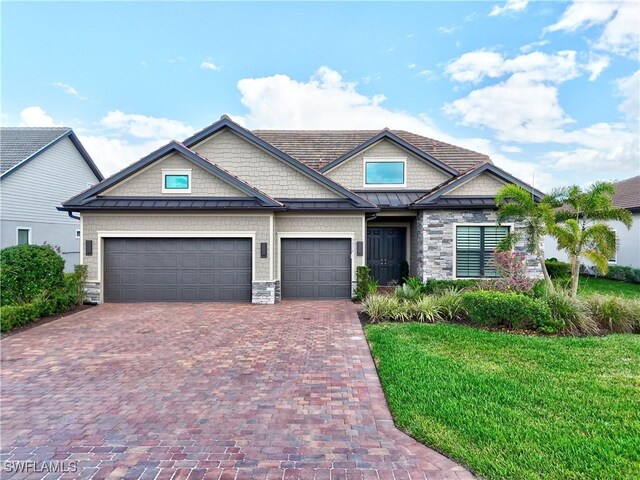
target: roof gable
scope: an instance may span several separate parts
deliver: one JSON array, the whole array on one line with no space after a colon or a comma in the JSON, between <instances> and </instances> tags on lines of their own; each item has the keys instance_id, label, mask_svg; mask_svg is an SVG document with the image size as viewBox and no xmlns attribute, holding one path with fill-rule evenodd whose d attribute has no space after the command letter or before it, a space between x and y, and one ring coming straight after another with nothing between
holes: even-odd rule
<instances>
[{"instance_id":1,"label":"roof gable","mask_svg":"<svg viewBox=\"0 0 640 480\"><path fill-rule=\"evenodd\" d=\"M183 142L186 147L190 148L200 144L208 138L213 136L226 129L230 130L235 135L275 157L296 171L302 174L316 183L333 192L352 201L357 206L363 208L374 208L376 207L360 197L299 161L293 158L234 122L224 114L219 121L190 137Z\"/></svg>"},{"instance_id":2,"label":"roof gable","mask_svg":"<svg viewBox=\"0 0 640 480\"><path fill-rule=\"evenodd\" d=\"M531 190L533 194L538 200L542 198L544 194L501 169L490 163L485 163L454 179L445 183L440 186L416 201L413 206L417 208L434 204L439 198L452 192L464 184L485 173L490 173L506 183L510 183L518 185L528 190ZM487 197L485 194L480 197Z\"/></svg>"},{"instance_id":3,"label":"roof gable","mask_svg":"<svg viewBox=\"0 0 640 480\"><path fill-rule=\"evenodd\" d=\"M284 206L279 202L253 187L237 177L190 150L178 142L171 142L166 145L98 184L64 203L63 206L68 209L75 206L80 206L98 195L119 184L124 180L139 172L155 162L173 153L177 153L185 158L246 194L259 200L262 206L279 207Z\"/></svg>"},{"instance_id":4,"label":"roof gable","mask_svg":"<svg viewBox=\"0 0 640 480\"><path fill-rule=\"evenodd\" d=\"M105 179L73 131L66 127L37 128L25 127L1 127L0 132L0 173L2 178L6 177L27 163L38 157L42 153L51 148L65 138L69 138L82 157L99 181Z\"/></svg>"},{"instance_id":5,"label":"roof gable","mask_svg":"<svg viewBox=\"0 0 640 480\"><path fill-rule=\"evenodd\" d=\"M384 139L388 140L405 150L409 152L418 158L442 171L456 177L460 172L423 151L398 136L389 130L385 129L361 144L324 166L320 171L325 173L357 155L359 153L380 141Z\"/></svg>"}]
</instances>

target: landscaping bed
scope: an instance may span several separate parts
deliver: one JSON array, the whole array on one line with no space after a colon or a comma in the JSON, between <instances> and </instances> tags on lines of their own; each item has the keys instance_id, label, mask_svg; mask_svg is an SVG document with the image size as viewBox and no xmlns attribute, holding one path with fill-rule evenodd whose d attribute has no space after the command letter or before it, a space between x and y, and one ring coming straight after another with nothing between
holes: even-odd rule
<instances>
[{"instance_id":1,"label":"landscaping bed","mask_svg":"<svg viewBox=\"0 0 640 480\"><path fill-rule=\"evenodd\" d=\"M640 478L640 337L626 334L584 338L514 335L451 324L381 323L365 325L365 330L387 400L397 425L418 440L464 464L480 476L491 479L515 479Z\"/></svg>"}]
</instances>

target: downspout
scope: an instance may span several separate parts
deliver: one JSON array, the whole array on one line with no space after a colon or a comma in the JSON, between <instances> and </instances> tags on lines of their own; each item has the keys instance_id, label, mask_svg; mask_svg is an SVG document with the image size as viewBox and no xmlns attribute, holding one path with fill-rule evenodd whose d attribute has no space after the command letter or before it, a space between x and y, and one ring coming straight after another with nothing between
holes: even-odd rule
<instances>
[{"instance_id":1,"label":"downspout","mask_svg":"<svg viewBox=\"0 0 640 480\"><path fill-rule=\"evenodd\" d=\"M73 215L73 212L72 211L68 211L68 216L73 219L78 220L80 220L80 217L78 216Z\"/></svg>"}]
</instances>

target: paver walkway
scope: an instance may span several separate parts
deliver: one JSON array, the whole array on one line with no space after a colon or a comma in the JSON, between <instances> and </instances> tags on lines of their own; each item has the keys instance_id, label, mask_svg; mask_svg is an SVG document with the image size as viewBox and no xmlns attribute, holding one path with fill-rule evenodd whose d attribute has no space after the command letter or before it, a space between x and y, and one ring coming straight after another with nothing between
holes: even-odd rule
<instances>
[{"instance_id":1,"label":"paver walkway","mask_svg":"<svg viewBox=\"0 0 640 480\"><path fill-rule=\"evenodd\" d=\"M324 302L282 302L273 306L226 304L105 304L6 338L2 342L2 478L42 478L48 470L67 469L62 478L179 478L317 480L378 480L473 479L468 471L395 429L353 303L346 301ZM9 469L33 461L44 472L8 473ZM58 478L62 474L51 472L44 478Z\"/></svg>"}]
</instances>

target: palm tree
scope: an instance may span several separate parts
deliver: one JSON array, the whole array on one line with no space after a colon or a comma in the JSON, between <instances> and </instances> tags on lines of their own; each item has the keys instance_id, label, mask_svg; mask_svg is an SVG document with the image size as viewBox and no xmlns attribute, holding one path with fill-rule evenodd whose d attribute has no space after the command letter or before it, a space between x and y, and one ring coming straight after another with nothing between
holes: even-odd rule
<instances>
[{"instance_id":1,"label":"palm tree","mask_svg":"<svg viewBox=\"0 0 640 480\"><path fill-rule=\"evenodd\" d=\"M614 254L617 248L615 231L603 222L608 221L620 221L629 229L632 223L632 216L630 212L622 208L615 207L612 202L615 191L613 184L605 182L597 182L585 190L575 185L552 193L554 199L563 203L564 207L556 211L555 223L551 225L550 232L557 240L558 248L567 252L571 269L571 296L576 297L579 283L580 263L581 257L591 261L602 273L606 273L608 269L608 261Z\"/></svg>"},{"instance_id":2,"label":"palm tree","mask_svg":"<svg viewBox=\"0 0 640 480\"><path fill-rule=\"evenodd\" d=\"M495 201L498 206L498 222L502 223L509 219L514 219L525 224L524 233L526 244L527 252L535 256L540 265L548 291L554 292L555 288L547 271L542 240L548 232L548 227L554 220L554 206L556 206L554 197L544 197L540 202L536 202L534 195L525 189L515 184L509 184L500 188L495 197ZM521 236L513 231L506 239L506 243L512 248Z\"/></svg>"}]
</instances>

